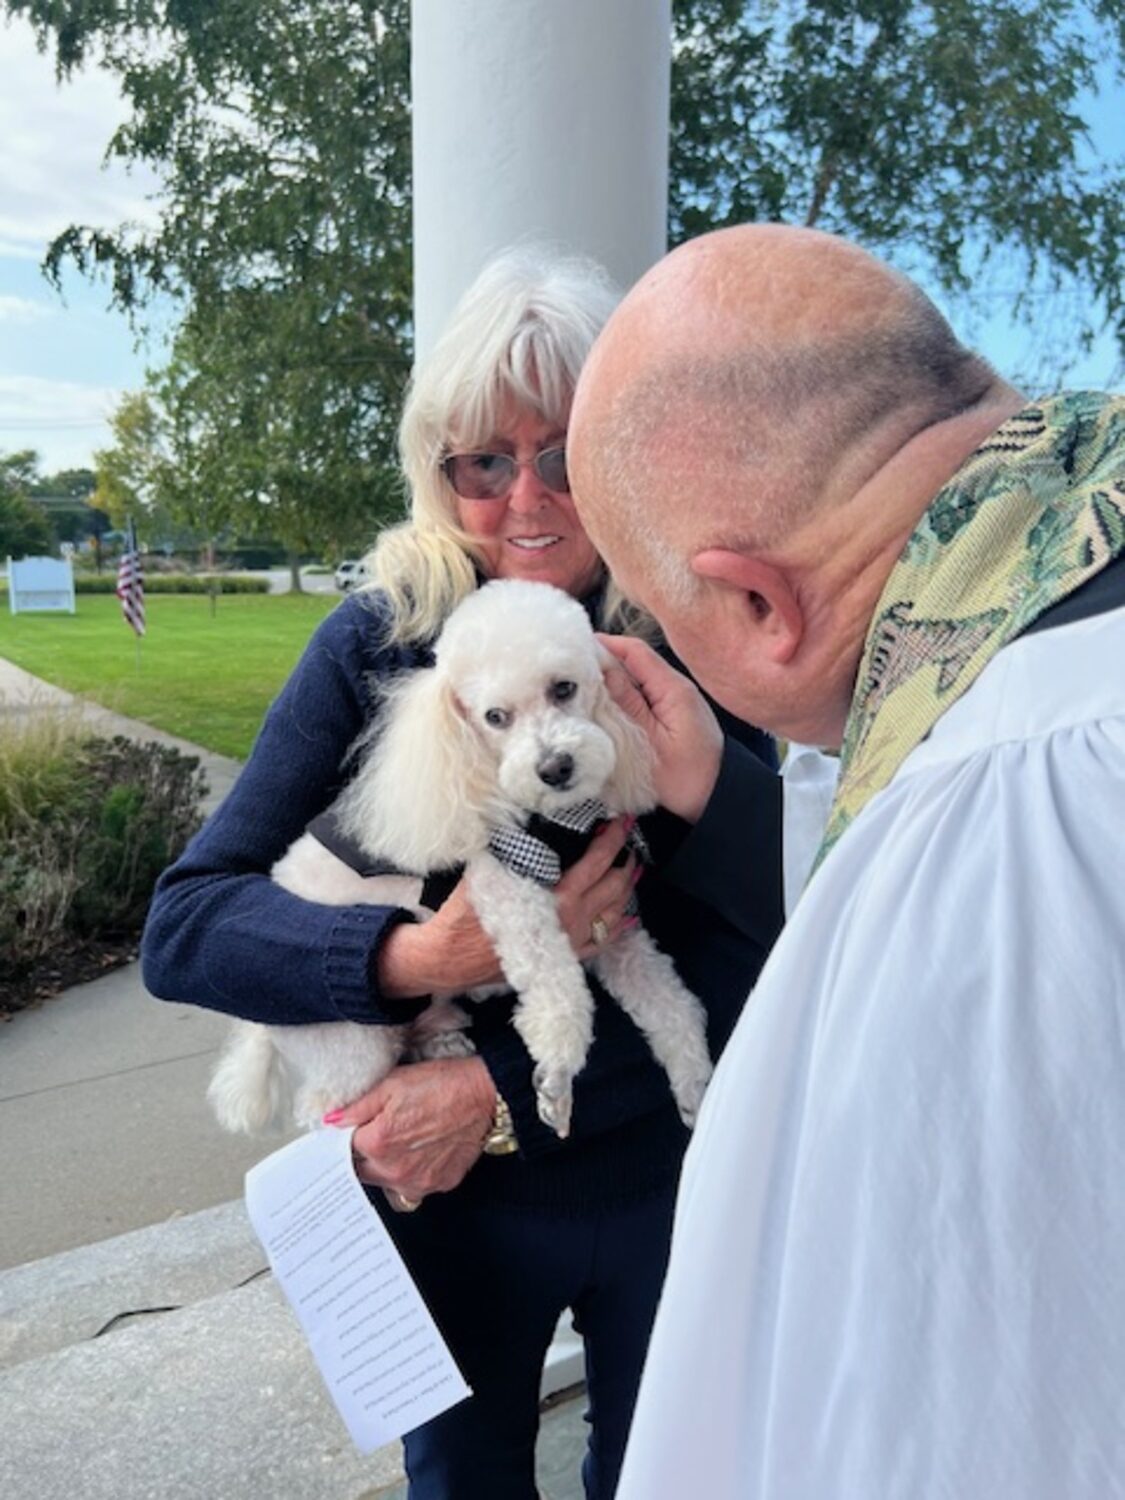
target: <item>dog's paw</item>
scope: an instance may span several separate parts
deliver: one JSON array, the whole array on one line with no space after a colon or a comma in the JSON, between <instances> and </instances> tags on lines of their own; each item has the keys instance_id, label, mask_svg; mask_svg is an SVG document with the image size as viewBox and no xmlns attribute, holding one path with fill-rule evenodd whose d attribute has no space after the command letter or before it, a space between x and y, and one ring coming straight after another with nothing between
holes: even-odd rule
<instances>
[{"instance_id":1,"label":"dog's paw","mask_svg":"<svg viewBox=\"0 0 1125 1500\"><path fill-rule=\"evenodd\" d=\"M688 1079L679 1078L674 1084L673 1089L678 1110L683 1123L689 1128L694 1128L711 1075L709 1067L706 1073L695 1075Z\"/></svg>"},{"instance_id":2,"label":"dog's paw","mask_svg":"<svg viewBox=\"0 0 1125 1500\"><path fill-rule=\"evenodd\" d=\"M411 1060L431 1060L465 1058L476 1054L475 1045L467 1033L457 1030L437 1032L410 1049Z\"/></svg>"},{"instance_id":3,"label":"dog's paw","mask_svg":"<svg viewBox=\"0 0 1125 1500\"><path fill-rule=\"evenodd\" d=\"M569 1135L572 1110L572 1075L564 1069L549 1067L541 1063L535 1070L533 1076L539 1118L563 1140Z\"/></svg>"}]
</instances>

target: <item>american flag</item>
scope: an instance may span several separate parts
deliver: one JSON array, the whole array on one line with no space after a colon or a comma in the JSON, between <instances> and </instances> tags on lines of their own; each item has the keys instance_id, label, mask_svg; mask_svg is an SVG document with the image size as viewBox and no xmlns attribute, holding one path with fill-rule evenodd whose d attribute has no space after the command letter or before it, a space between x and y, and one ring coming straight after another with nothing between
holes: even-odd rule
<instances>
[{"instance_id":1,"label":"american flag","mask_svg":"<svg viewBox=\"0 0 1125 1500\"><path fill-rule=\"evenodd\" d=\"M138 637L145 635L145 614L143 568L137 547L134 524L130 519L127 529L125 546L118 566L116 593L121 603L124 617Z\"/></svg>"}]
</instances>

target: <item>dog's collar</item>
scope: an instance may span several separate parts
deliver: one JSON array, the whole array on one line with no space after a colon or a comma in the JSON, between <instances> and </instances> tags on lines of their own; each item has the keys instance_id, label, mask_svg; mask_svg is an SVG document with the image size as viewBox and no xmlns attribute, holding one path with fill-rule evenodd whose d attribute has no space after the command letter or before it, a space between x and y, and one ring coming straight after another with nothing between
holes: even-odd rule
<instances>
[{"instance_id":1,"label":"dog's collar","mask_svg":"<svg viewBox=\"0 0 1125 1500\"><path fill-rule=\"evenodd\" d=\"M598 824L612 817L605 805L597 799L587 800L549 816L537 813L530 815L526 826L499 826L490 832L488 849L500 863L513 872L546 887L553 887L561 879L562 873L584 853ZM627 845L641 862L650 862L647 844L636 823L627 838Z\"/></svg>"}]
</instances>

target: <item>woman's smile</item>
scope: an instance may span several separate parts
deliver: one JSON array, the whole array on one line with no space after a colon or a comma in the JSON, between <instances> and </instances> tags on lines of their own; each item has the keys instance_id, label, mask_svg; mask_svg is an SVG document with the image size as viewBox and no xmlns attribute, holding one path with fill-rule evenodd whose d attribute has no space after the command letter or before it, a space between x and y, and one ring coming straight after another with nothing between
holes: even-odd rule
<instances>
[{"instance_id":1,"label":"woman's smile","mask_svg":"<svg viewBox=\"0 0 1125 1500\"><path fill-rule=\"evenodd\" d=\"M579 598L593 587L602 571L600 559L580 523L570 493L550 489L531 465L536 455L565 441L565 429L530 412L517 410L506 415L497 432L481 445L481 450L510 454L522 463L509 491L502 496L481 500L456 497L457 518L462 528L473 538L480 553L484 570L492 578L521 578L552 584Z\"/></svg>"}]
</instances>

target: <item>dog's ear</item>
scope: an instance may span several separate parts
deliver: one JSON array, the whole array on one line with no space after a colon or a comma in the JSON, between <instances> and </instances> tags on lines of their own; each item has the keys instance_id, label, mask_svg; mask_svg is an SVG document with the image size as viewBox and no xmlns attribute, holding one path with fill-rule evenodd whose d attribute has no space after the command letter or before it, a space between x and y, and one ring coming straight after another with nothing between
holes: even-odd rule
<instances>
[{"instance_id":1,"label":"dog's ear","mask_svg":"<svg viewBox=\"0 0 1125 1500\"><path fill-rule=\"evenodd\" d=\"M369 853L386 858L410 873L421 873L462 863L479 851L486 839L484 817L494 783L491 762L483 745L459 709L450 681L439 667L421 669L388 691L380 715L381 729L340 805L341 828Z\"/></svg>"},{"instance_id":2,"label":"dog's ear","mask_svg":"<svg viewBox=\"0 0 1125 1500\"><path fill-rule=\"evenodd\" d=\"M602 793L602 797L611 812L641 813L650 810L656 803L653 781L653 760L651 748L644 733L613 700L603 680L599 683L591 718L611 738L615 752L615 768Z\"/></svg>"}]
</instances>

